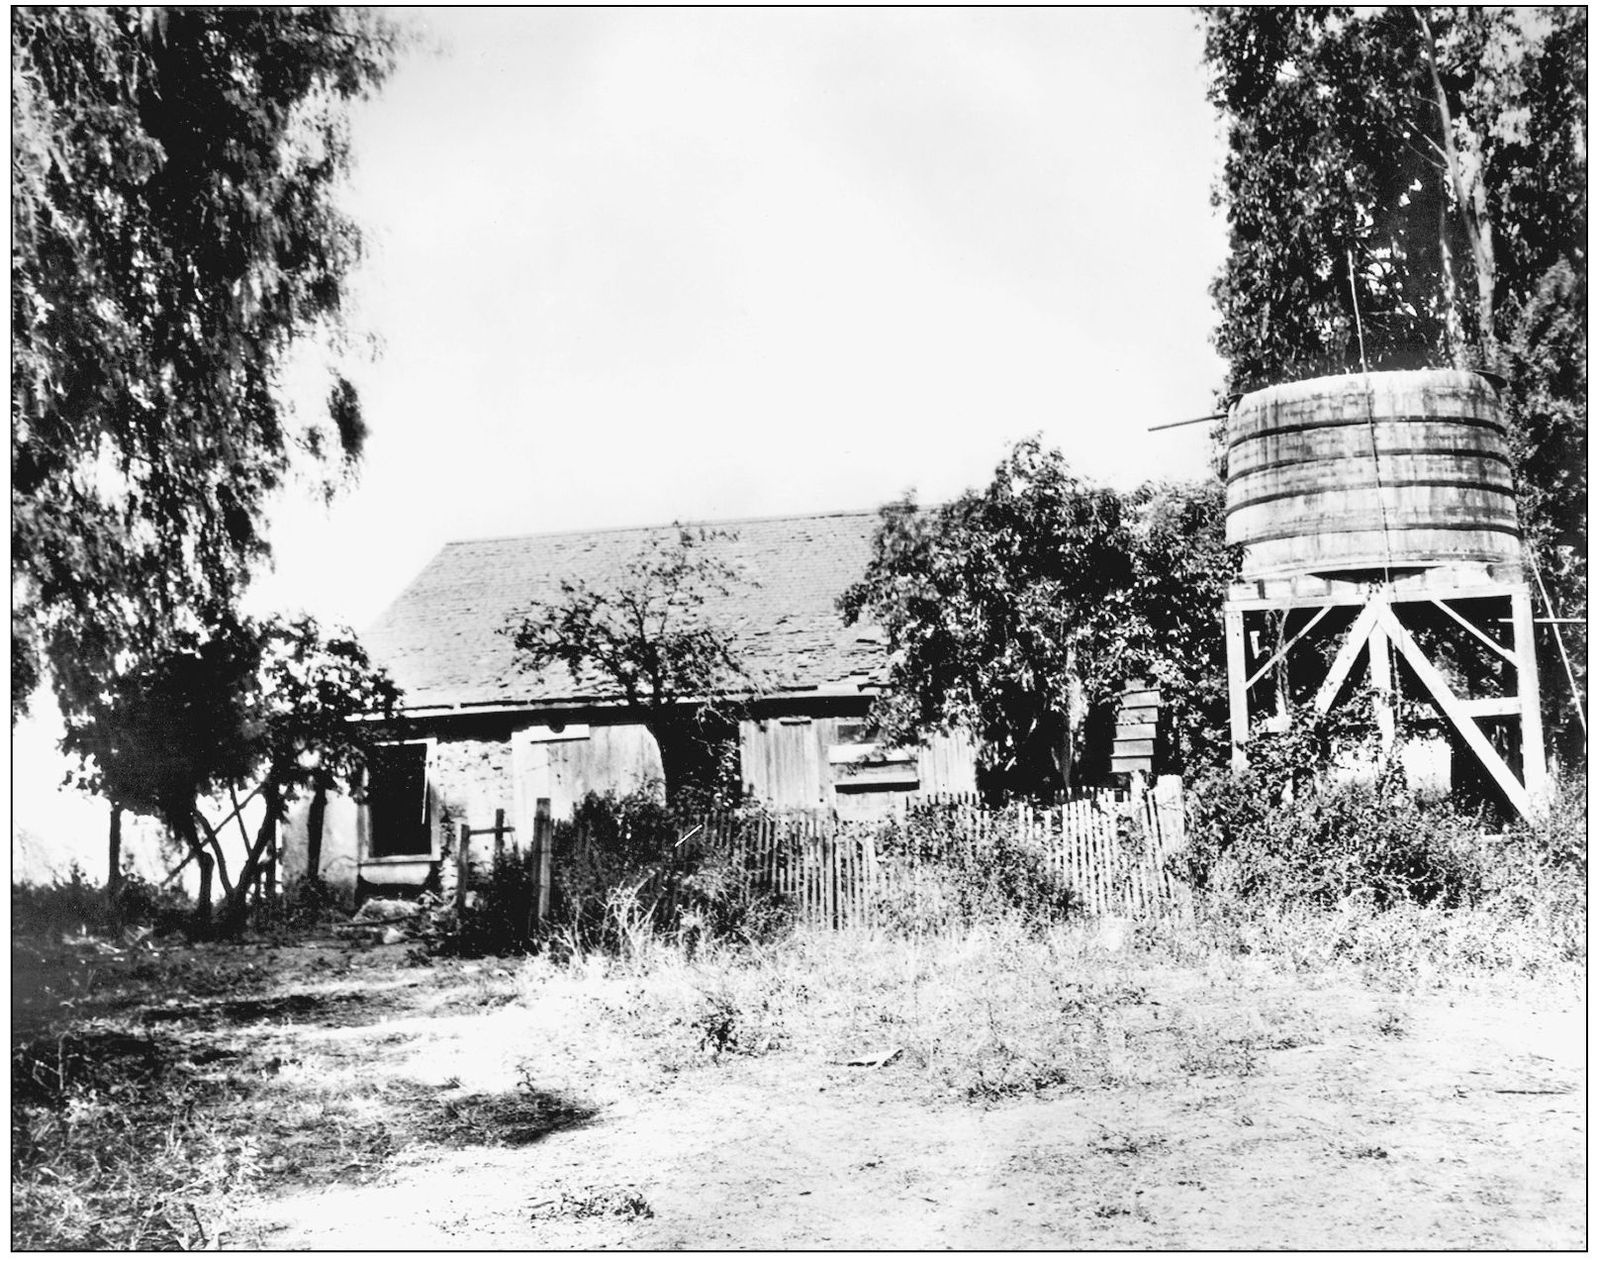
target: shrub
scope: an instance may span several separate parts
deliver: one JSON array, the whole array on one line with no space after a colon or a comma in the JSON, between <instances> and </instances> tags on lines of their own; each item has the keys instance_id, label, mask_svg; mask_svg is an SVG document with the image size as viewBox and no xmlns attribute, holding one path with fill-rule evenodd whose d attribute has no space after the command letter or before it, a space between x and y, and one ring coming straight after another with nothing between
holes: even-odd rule
<instances>
[{"instance_id":1,"label":"shrub","mask_svg":"<svg viewBox=\"0 0 1597 1262\"><path fill-rule=\"evenodd\" d=\"M1531 822L1520 821L1499 836L1485 838L1481 850L1483 904L1499 913L1542 923L1570 960L1584 960L1587 904L1587 804L1585 776L1571 776L1555 784L1546 816Z\"/></svg>"},{"instance_id":2,"label":"shrub","mask_svg":"<svg viewBox=\"0 0 1597 1262\"><path fill-rule=\"evenodd\" d=\"M1377 908L1407 901L1453 907L1471 900L1480 892L1479 821L1443 804L1420 804L1395 769L1371 783L1309 783L1290 800L1272 799L1270 776L1253 772L1218 777L1200 786L1192 796L1188 822L1188 845L1179 858L1185 877L1199 890L1222 890L1250 900L1282 905L1301 902L1327 907L1354 896L1370 899Z\"/></svg>"},{"instance_id":3,"label":"shrub","mask_svg":"<svg viewBox=\"0 0 1597 1262\"><path fill-rule=\"evenodd\" d=\"M762 941L784 930L790 919L778 899L757 890L745 873L720 854L694 846L680 815L647 790L625 795L590 793L576 808L572 820L555 824L548 932L574 950L600 949L635 955L654 936L678 937L690 951L706 940ZM445 930L446 949L468 953L513 953L535 948L538 937L534 905L537 878L534 855L505 852L497 856L487 883L477 890L476 904L461 924Z\"/></svg>"},{"instance_id":4,"label":"shrub","mask_svg":"<svg viewBox=\"0 0 1597 1262\"><path fill-rule=\"evenodd\" d=\"M537 855L507 848L496 853L486 882L476 887L474 904L457 921L452 908L441 911L434 921L442 954L475 956L518 954L532 949L537 943L536 907Z\"/></svg>"},{"instance_id":5,"label":"shrub","mask_svg":"<svg viewBox=\"0 0 1597 1262\"><path fill-rule=\"evenodd\" d=\"M319 877L306 874L287 884L283 893L283 922L291 927L306 928L348 915L351 900L348 894Z\"/></svg>"},{"instance_id":6,"label":"shrub","mask_svg":"<svg viewBox=\"0 0 1597 1262\"><path fill-rule=\"evenodd\" d=\"M1022 837L1016 816L1007 814L978 838L970 828L968 818L956 809L929 807L910 812L904 820L886 823L878 835L878 852L897 872L878 899L877 920L885 929L914 934L969 927L978 923L1016 917L1034 928L1057 922L1077 912L1081 904L1076 892L1048 866L1045 855Z\"/></svg>"},{"instance_id":7,"label":"shrub","mask_svg":"<svg viewBox=\"0 0 1597 1262\"><path fill-rule=\"evenodd\" d=\"M66 880L58 880L48 885L21 884L12 887L12 914L14 931L57 936L69 933L113 934L130 925L151 926L164 932L178 927L193 908L187 895L179 889L162 889L135 873L124 873L113 902L108 903L103 887L89 882L79 866L73 863Z\"/></svg>"},{"instance_id":8,"label":"shrub","mask_svg":"<svg viewBox=\"0 0 1597 1262\"><path fill-rule=\"evenodd\" d=\"M552 872L551 918L589 937L601 932L616 894L631 890L649 907L659 901L655 885L664 885L684 864L678 845L681 835L676 817L656 794L645 790L626 795L589 793L576 807L571 821L556 825Z\"/></svg>"},{"instance_id":9,"label":"shrub","mask_svg":"<svg viewBox=\"0 0 1597 1262\"><path fill-rule=\"evenodd\" d=\"M87 881L80 867L74 862L66 880L57 880L48 885L26 883L12 886L12 921L14 931L51 934L80 933L91 927L103 927L107 911L103 890Z\"/></svg>"}]
</instances>

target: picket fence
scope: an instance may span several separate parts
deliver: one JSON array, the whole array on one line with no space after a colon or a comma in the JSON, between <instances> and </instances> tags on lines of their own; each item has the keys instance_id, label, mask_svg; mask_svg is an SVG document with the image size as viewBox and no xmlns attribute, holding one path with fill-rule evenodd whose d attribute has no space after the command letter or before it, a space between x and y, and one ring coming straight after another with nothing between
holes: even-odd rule
<instances>
[{"instance_id":1,"label":"picket fence","mask_svg":"<svg viewBox=\"0 0 1597 1262\"><path fill-rule=\"evenodd\" d=\"M1079 798L1048 808L1017 806L994 812L965 801L925 805L916 809L940 813L938 834L979 853L1001 829L1039 852L1049 869L1075 891L1085 911L1092 916L1151 916L1184 913L1191 897L1168 863L1184 844L1184 814L1179 788L1163 790L1133 798L1108 792ZM822 812L786 812L778 814L707 814L684 821L677 856L685 867L712 855L723 858L754 887L777 896L807 923L835 926L873 923L882 898L895 883L908 879L928 856L885 843L883 822L842 820Z\"/></svg>"}]
</instances>

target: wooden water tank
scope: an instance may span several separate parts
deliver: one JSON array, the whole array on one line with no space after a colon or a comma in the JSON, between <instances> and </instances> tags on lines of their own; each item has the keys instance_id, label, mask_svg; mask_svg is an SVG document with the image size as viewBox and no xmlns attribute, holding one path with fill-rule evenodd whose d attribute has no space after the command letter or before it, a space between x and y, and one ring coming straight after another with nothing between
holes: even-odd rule
<instances>
[{"instance_id":1,"label":"wooden water tank","mask_svg":"<svg viewBox=\"0 0 1597 1262\"><path fill-rule=\"evenodd\" d=\"M1227 540L1243 546L1242 578L1251 579L1394 568L1413 569L1460 562L1519 564L1521 551L1505 428L1493 386L1481 375L1453 370L1423 370L1324 377L1271 387L1243 396L1230 413L1227 436Z\"/></svg>"}]
</instances>

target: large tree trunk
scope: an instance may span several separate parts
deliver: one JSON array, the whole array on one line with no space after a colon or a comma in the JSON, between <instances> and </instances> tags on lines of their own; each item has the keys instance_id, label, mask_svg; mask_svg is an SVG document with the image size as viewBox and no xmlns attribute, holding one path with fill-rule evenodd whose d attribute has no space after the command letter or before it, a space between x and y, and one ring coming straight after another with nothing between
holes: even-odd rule
<instances>
[{"instance_id":1,"label":"large tree trunk","mask_svg":"<svg viewBox=\"0 0 1597 1262\"><path fill-rule=\"evenodd\" d=\"M307 812L306 829L306 858L305 877L310 880L318 880L321 866L323 832L329 785L327 779L319 773L315 777L313 795Z\"/></svg>"},{"instance_id":2,"label":"large tree trunk","mask_svg":"<svg viewBox=\"0 0 1597 1262\"><path fill-rule=\"evenodd\" d=\"M111 802L108 842L108 873L106 887L107 907L114 913L121 886L122 817L123 811L119 803Z\"/></svg>"},{"instance_id":3,"label":"large tree trunk","mask_svg":"<svg viewBox=\"0 0 1597 1262\"><path fill-rule=\"evenodd\" d=\"M1496 277L1494 240L1480 155L1473 154L1468 173L1454 138L1454 121L1439 70L1434 35L1422 8L1412 11L1422 34L1430 81L1437 111L1445 169L1460 221L1471 248L1475 270L1477 331L1482 362L1479 366L1491 371L1497 368L1497 344L1495 326L1495 291ZM1475 367L1460 363L1455 352L1455 367ZM1444 244L1444 259L1450 262L1450 253Z\"/></svg>"},{"instance_id":4,"label":"large tree trunk","mask_svg":"<svg viewBox=\"0 0 1597 1262\"><path fill-rule=\"evenodd\" d=\"M196 859L200 874L200 885L198 902L196 913L198 923L202 930L208 930L212 919L212 887L214 860L210 854L203 851L196 851Z\"/></svg>"},{"instance_id":5,"label":"large tree trunk","mask_svg":"<svg viewBox=\"0 0 1597 1262\"><path fill-rule=\"evenodd\" d=\"M736 798L741 786L737 763L737 726L725 718L703 715L670 715L649 719L647 726L659 747L667 801L673 807L700 808L717 799Z\"/></svg>"}]
</instances>

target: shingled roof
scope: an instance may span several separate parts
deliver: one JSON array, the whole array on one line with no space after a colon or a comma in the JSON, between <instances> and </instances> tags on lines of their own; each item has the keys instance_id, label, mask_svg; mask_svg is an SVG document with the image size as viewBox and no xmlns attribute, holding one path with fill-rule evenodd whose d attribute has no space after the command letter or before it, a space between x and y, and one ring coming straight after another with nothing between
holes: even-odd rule
<instances>
[{"instance_id":1,"label":"shingled roof","mask_svg":"<svg viewBox=\"0 0 1597 1262\"><path fill-rule=\"evenodd\" d=\"M535 604L559 600L561 580L583 581L595 590L614 583L652 537L670 538L676 527L656 526L455 542L445 545L366 634L368 649L404 690L404 708L537 705L614 699L615 690L595 677L575 682L562 664L534 674L517 666L511 638L499 632ZM835 604L842 591L864 573L878 516L872 511L703 523L726 535L700 545L747 576L726 597L712 596L703 611L707 621L736 633L744 663L777 692L854 691L880 683L886 655L879 631L866 626L845 627Z\"/></svg>"}]
</instances>

